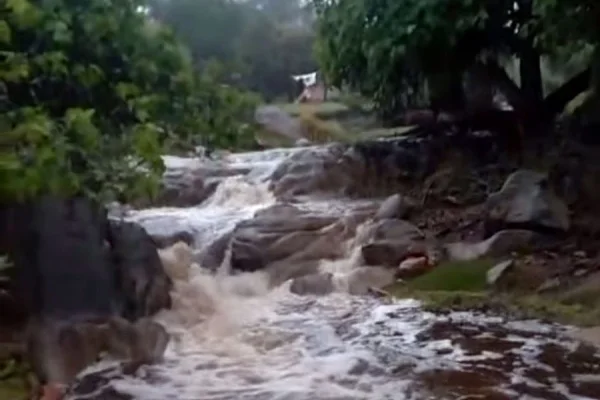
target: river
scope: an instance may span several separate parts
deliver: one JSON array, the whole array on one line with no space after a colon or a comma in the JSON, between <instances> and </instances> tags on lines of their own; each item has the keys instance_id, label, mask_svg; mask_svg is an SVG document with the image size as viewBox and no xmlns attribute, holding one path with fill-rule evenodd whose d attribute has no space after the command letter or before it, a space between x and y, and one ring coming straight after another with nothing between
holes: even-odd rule
<instances>
[{"instance_id":1,"label":"river","mask_svg":"<svg viewBox=\"0 0 600 400\"><path fill-rule=\"evenodd\" d=\"M226 262L214 274L195 267L188 280L174 283L174 308L155 316L173 335L163 363L145 368L137 377L115 377L106 384L125 397L146 400L224 400L481 399L600 399L600 358L593 350L570 339L569 328L535 321L512 321L499 317L476 313L452 312L437 315L423 310L417 301L407 299L392 301L369 296L353 296L341 290L326 296L298 296L290 292L288 283L270 289L265 271L231 274ZM210 161L212 167L243 171L237 175L224 177L211 197L198 206L187 208L161 208L133 211L127 217L154 232L183 226L194 233L196 248L201 249L260 210L277 202L268 188L269 177L280 163L299 149L277 150L225 155L218 161ZM322 214L349 214L359 203L351 201L314 199L305 196L295 200L301 207ZM321 261L320 269L342 276L356 267L354 242L349 240L345 258L333 261ZM195 167L203 162L167 156L167 168Z\"/></svg>"}]
</instances>

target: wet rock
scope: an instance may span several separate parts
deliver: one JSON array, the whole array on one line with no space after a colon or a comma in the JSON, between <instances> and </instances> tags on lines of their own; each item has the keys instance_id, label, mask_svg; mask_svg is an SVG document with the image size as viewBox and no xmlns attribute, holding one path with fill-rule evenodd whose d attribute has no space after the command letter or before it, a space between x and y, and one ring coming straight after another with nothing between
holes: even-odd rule
<instances>
[{"instance_id":1,"label":"wet rock","mask_svg":"<svg viewBox=\"0 0 600 400\"><path fill-rule=\"evenodd\" d=\"M135 319L153 314L164 308L169 308L171 303L169 294L171 287L171 281L165 272L157 251L156 245L152 239L142 227L134 223L111 221L109 227L108 241L111 247L111 255L123 304L122 314L129 319Z\"/></svg>"},{"instance_id":2,"label":"wet rock","mask_svg":"<svg viewBox=\"0 0 600 400\"><path fill-rule=\"evenodd\" d=\"M170 281L164 272L154 242L144 229L133 223L108 220L106 210L89 199L79 198L65 198L46 196L33 203L14 206L7 224L2 223L3 229L9 229L14 243L2 242L3 252L10 254L15 265L12 291L18 304L22 305L27 314L60 319L81 315L106 316L118 314L133 319L152 314L170 305Z\"/></svg>"},{"instance_id":3,"label":"wet rock","mask_svg":"<svg viewBox=\"0 0 600 400\"><path fill-rule=\"evenodd\" d=\"M396 272L396 277L402 279L408 279L416 277L423 274L427 272L432 268L428 261L427 257L412 257L408 258L401 262Z\"/></svg>"},{"instance_id":4,"label":"wet rock","mask_svg":"<svg viewBox=\"0 0 600 400\"><path fill-rule=\"evenodd\" d=\"M344 240L350 236L351 232L347 225L342 221L338 222L339 217L315 214L301 210L290 204L279 204L257 213L253 219L239 223L232 234L231 245L231 265L234 270L255 271L275 262L286 259L291 262L299 262L327 258L331 258L341 255L341 246Z\"/></svg>"},{"instance_id":5,"label":"wet rock","mask_svg":"<svg viewBox=\"0 0 600 400\"><path fill-rule=\"evenodd\" d=\"M377 221L372 228L372 236L374 240L406 241L407 242L425 240L425 235L421 230L408 221L396 219L382 219L384 220Z\"/></svg>"},{"instance_id":6,"label":"wet rock","mask_svg":"<svg viewBox=\"0 0 600 400\"><path fill-rule=\"evenodd\" d=\"M170 338L164 327L146 317L133 323L118 317L93 318L81 317L66 319L40 318L33 318L29 323L25 334L28 360L34 371L42 383L52 383L71 384L79 373L105 355L112 359L125 362L128 369L161 361Z\"/></svg>"},{"instance_id":7,"label":"wet rock","mask_svg":"<svg viewBox=\"0 0 600 400\"><path fill-rule=\"evenodd\" d=\"M183 242L189 246L193 246L195 241L194 234L187 230L173 230L175 231L164 233L155 233L151 235L155 242L158 248L166 248L174 245L179 242Z\"/></svg>"},{"instance_id":8,"label":"wet rock","mask_svg":"<svg viewBox=\"0 0 600 400\"><path fill-rule=\"evenodd\" d=\"M487 271L486 280L488 285L493 287L498 285L498 284L503 278L514 266L514 260L507 260L496 265Z\"/></svg>"},{"instance_id":9,"label":"wet rock","mask_svg":"<svg viewBox=\"0 0 600 400\"><path fill-rule=\"evenodd\" d=\"M394 283L396 279L394 272L388 268L374 267L359 267L354 269L345 276L338 279L335 279L338 290L342 290L354 295L367 295L371 289L381 289Z\"/></svg>"},{"instance_id":10,"label":"wet rock","mask_svg":"<svg viewBox=\"0 0 600 400\"><path fill-rule=\"evenodd\" d=\"M529 170L519 170L509 176L500 190L490 195L486 203L486 230L488 234L492 234L499 230L509 227L545 231L551 230L564 232L569 230L570 224L569 210L565 203L553 191L549 185L547 175L542 173Z\"/></svg>"},{"instance_id":11,"label":"wet rock","mask_svg":"<svg viewBox=\"0 0 600 400\"><path fill-rule=\"evenodd\" d=\"M333 194L342 194L351 186L356 178L356 162L348 162L343 156L347 146L337 144L327 146L306 148L293 154L280 164L271 176L270 188L278 199L289 199L299 195Z\"/></svg>"},{"instance_id":12,"label":"wet rock","mask_svg":"<svg viewBox=\"0 0 600 400\"><path fill-rule=\"evenodd\" d=\"M427 248L426 244L422 242L398 241L382 241L373 242L366 245L362 246L361 251L362 257L365 265L374 266L385 266L394 268L398 266L401 261L413 255L420 255L427 254Z\"/></svg>"},{"instance_id":13,"label":"wet rock","mask_svg":"<svg viewBox=\"0 0 600 400\"><path fill-rule=\"evenodd\" d=\"M212 271L216 271L221 265L225 257L226 251L233 236L233 232L230 232L225 234L199 251L194 254L193 260L200 266Z\"/></svg>"},{"instance_id":14,"label":"wet rock","mask_svg":"<svg viewBox=\"0 0 600 400\"><path fill-rule=\"evenodd\" d=\"M206 178L206 173L200 169L193 170L181 169L167 170L163 176L161 191L157 197L152 203L152 205L159 206L164 206L185 207L197 205L201 203L214 193L219 183L219 180L211 180Z\"/></svg>"},{"instance_id":15,"label":"wet rock","mask_svg":"<svg viewBox=\"0 0 600 400\"><path fill-rule=\"evenodd\" d=\"M526 250L532 247L535 243L537 236L534 232L528 230L516 229L509 229L500 231L484 241L474 243L460 242L447 244L444 246L449 259L456 261L465 261L474 260L483 257L502 257L518 251Z\"/></svg>"},{"instance_id":16,"label":"wet rock","mask_svg":"<svg viewBox=\"0 0 600 400\"><path fill-rule=\"evenodd\" d=\"M98 204L83 198L64 199L56 197L46 196L33 203L2 208L2 252L10 255L15 265L14 287L12 291L18 303L22 305L27 314L46 315L59 318L77 314L109 315L119 310L120 285L111 262L111 249L105 238L109 228L105 212Z\"/></svg>"},{"instance_id":17,"label":"wet rock","mask_svg":"<svg viewBox=\"0 0 600 400\"><path fill-rule=\"evenodd\" d=\"M393 218L401 219L406 218L410 212L414 209L415 205L411 200L399 194L394 194L386 199L381 205L374 218L377 220L388 219L395 219Z\"/></svg>"},{"instance_id":18,"label":"wet rock","mask_svg":"<svg viewBox=\"0 0 600 400\"><path fill-rule=\"evenodd\" d=\"M309 146L312 144L309 139L304 138L300 138L302 139L298 139L295 143L295 146L298 147L302 147Z\"/></svg>"},{"instance_id":19,"label":"wet rock","mask_svg":"<svg viewBox=\"0 0 600 400\"><path fill-rule=\"evenodd\" d=\"M258 107L255 113L255 122L261 126L264 129L272 133L276 133L293 140L298 140L302 139L302 127L299 121L277 106L268 105Z\"/></svg>"},{"instance_id":20,"label":"wet rock","mask_svg":"<svg viewBox=\"0 0 600 400\"><path fill-rule=\"evenodd\" d=\"M290 287L290 291L295 294L302 295L310 294L321 295L326 295L334 291L333 279L333 275L329 273L318 273L292 279Z\"/></svg>"}]
</instances>

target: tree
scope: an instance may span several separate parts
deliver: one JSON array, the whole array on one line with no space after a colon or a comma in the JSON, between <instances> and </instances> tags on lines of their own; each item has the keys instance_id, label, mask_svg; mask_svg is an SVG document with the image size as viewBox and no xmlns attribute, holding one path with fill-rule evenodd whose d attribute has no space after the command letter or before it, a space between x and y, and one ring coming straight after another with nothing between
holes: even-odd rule
<instances>
[{"instance_id":1,"label":"tree","mask_svg":"<svg viewBox=\"0 0 600 400\"><path fill-rule=\"evenodd\" d=\"M199 142L210 145L232 145L246 127L239 122L239 117L253 108L253 100L194 73L190 57L170 32L148 18L143 11L145 4L138 0L5 0L0 7L0 43L2 47L0 62L0 96L2 103L0 118L0 195L3 201L22 200L50 192L68 195L82 194L107 198L154 193L163 167L161 155L166 146L179 147Z\"/></svg>"},{"instance_id":2,"label":"tree","mask_svg":"<svg viewBox=\"0 0 600 400\"><path fill-rule=\"evenodd\" d=\"M158 20L172 28L176 34L191 50L195 66L200 69L217 60L225 68L221 77L223 81L236 87L259 92L267 102L288 94L292 85L291 75L313 71L316 67L312 49L314 40L311 23L312 12L296 0L251 0L247 1L215 0L152 0L151 13Z\"/></svg>"},{"instance_id":3,"label":"tree","mask_svg":"<svg viewBox=\"0 0 600 400\"><path fill-rule=\"evenodd\" d=\"M339 0L329 1L315 0L318 17L318 58L328 79L336 85L347 84L374 98L383 114L392 115L412 101L405 94L418 93L420 88L427 87L433 103L439 103L444 107L459 105L464 101L462 83L463 74L474 65L483 66L505 89L512 86L510 100L521 105L527 104L535 108L542 107L543 99L540 65L540 56L551 50L543 45L541 38L546 34L548 43L567 29L564 25L550 26L551 14L564 21L560 14L571 9L576 15L582 12L576 4L546 0L495 0L483 1L461 0ZM517 57L520 62L520 88L507 80L507 75L497 68L501 57ZM563 35L570 46L574 41ZM580 0L591 7L591 0Z\"/></svg>"}]
</instances>

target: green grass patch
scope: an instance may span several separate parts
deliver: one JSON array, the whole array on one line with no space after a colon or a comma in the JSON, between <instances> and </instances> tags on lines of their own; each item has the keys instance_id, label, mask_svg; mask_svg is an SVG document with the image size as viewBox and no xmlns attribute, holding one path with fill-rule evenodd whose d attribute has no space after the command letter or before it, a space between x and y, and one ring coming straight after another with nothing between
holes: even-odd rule
<instances>
[{"instance_id":1,"label":"green grass patch","mask_svg":"<svg viewBox=\"0 0 600 400\"><path fill-rule=\"evenodd\" d=\"M291 103L279 104L278 106L292 116L296 117L302 114L311 114L323 119L329 119L337 117L352 111L349 107L341 103L335 102L324 102L322 103Z\"/></svg>"},{"instance_id":2,"label":"green grass patch","mask_svg":"<svg viewBox=\"0 0 600 400\"><path fill-rule=\"evenodd\" d=\"M486 283L487 271L495 265L494 261L486 259L466 261L455 261L443 263L438 266L428 273L406 282L406 286L412 290L429 291L461 291L465 292L484 291L486 288Z\"/></svg>"}]
</instances>

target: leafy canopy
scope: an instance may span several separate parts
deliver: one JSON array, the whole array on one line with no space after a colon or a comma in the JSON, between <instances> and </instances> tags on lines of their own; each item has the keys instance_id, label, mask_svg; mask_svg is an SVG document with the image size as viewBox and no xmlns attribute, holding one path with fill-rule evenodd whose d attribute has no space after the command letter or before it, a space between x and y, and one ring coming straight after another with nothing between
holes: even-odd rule
<instances>
[{"instance_id":1,"label":"leafy canopy","mask_svg":"<svg viewBox=\"0 0 600 400\"><path fill-rule=\"evenodd\" d=\"M452 90L452 85L459 81L462 73L479 58L496 58L503 55L552 54L561 48L573 52L576 44L597 43L599 6L591 0L578 0L571 2L552 0L353 0L314 0L318 14L318 58L326 75L333 84L350 86L373 98L380 109L394 111L411 102L410 95L419 87L428 87L431 95L444 94Z\"/></svg>"},{"instance_id":2,"label":"leafy canopy","mask_svg":"<svg viewBox=\"0 0 600 400\"><path fill-rule=\"evenodd\" d=\"M254 107L255 99L215 83L209 75L198 76L194 71L190 57L169 31L147 17L142 0L4 0L0 5L0 194L3 200L31 198L44 193L81 194L109 198L153 194L163 169L161 154L166 147L182 148L193 143L214 146L230 146L236 144L249 127L238 122Z\"/></svg>"}]
</instances>

